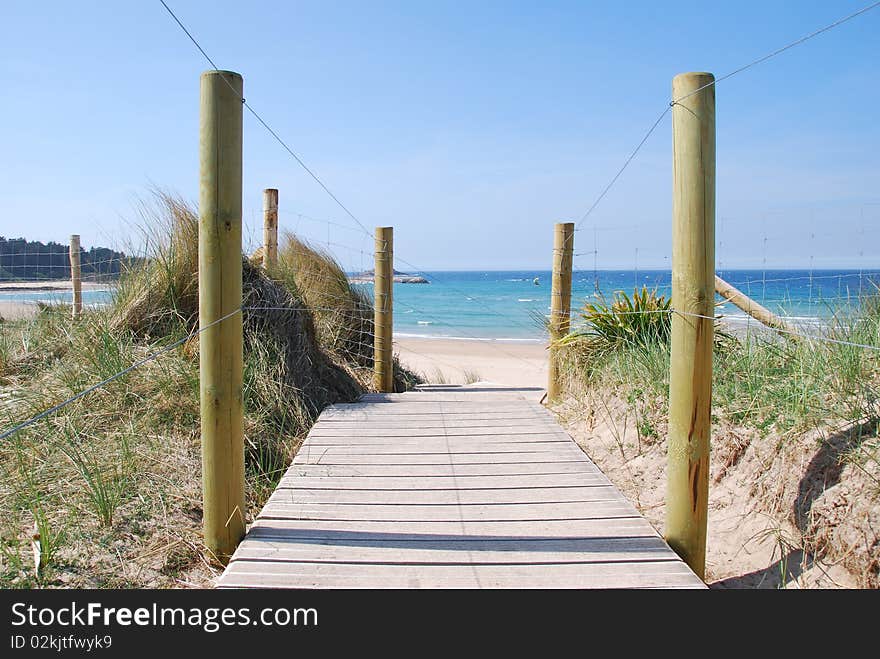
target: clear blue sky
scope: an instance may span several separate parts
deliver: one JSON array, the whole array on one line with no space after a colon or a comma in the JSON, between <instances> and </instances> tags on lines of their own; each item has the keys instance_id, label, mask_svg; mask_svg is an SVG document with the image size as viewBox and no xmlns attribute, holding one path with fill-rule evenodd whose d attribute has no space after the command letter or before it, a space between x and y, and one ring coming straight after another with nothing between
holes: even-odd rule
<instances>
[{"instance_id":1,"label":"clear blue sky","mask_svg":"<svg viewBox=\"0 0 880 659\"><path fill-rule=\"evenodd\" d=\"M719 76L866 4L869 0L693 2L215 2L167 0L219 66L243 73L247 99L367 226L395 225L397 255L422 268L549 268L553 222L580 218L669 100L671 78L680 71L707 70ZM4 1L0 13L0 69L3 79L0 191L0 235L64 241L71 232L81 232L84 244L122 245L133 236L134 204L154 183L196 201L198 180L198 77L208 66L157 1ZM719 266L798 266L880 267L880 132L879 125L880 13L878 9L717 86ZM668 266L671 196L669 116L578 234L576 252L593 250L593 225L599 226L599 267ZM279 187L282 226L327 242L328 226L297 217L298 213L354 226L251 117L245 116L245 240L258 240L262 188ZM346 265L358 268L372 244L360 231L330 227L330 241L355 249L336 252ZM593 256L581 256L575 264L592 270Z\"/></svg>"}]
</instances>

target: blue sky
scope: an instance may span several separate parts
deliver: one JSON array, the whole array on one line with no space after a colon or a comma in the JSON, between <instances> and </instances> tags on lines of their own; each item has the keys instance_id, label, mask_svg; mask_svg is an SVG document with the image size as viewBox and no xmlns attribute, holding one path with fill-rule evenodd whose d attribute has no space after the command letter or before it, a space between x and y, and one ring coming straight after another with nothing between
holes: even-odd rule
<instances>
[{"instance_id":1,"label":"blue sky","mask_svg":"<svg viewBox=\"0 0 880 659\"><path fill-rule=\"evenodd\" d=\"M246 98L367 227L394 225L397 255L420 268L549 268L553 222L579 220L666 104L675 73L705 69L719 76L867 4L867 0L776 2L212 2L167 0L219 66L243 73ZM123 245L137 237L135 204L154 184L195 200L198 193L198 77L207 64L157 1L4 1L0 13L0 68L3 84L0 184L0 235L60 240L77 231L85 244ZM877 127L880 8L717 85L718 266L880 267L876 256L880 223L880 131ZM589 252L598 236L600 268L667 266L670 251L671 127L667 116L637 158L577 234L576 252ZM281 225L318 242L332 242L339 259L352 268L370 260L371 242L250 116L245 116L244 215L246 242L258 240L262 188L280 188ZM584 254L575 265L592 270L593 256ZM329 225L308 218L328 219L348 227Z\"/></svg>"}]
</instances>

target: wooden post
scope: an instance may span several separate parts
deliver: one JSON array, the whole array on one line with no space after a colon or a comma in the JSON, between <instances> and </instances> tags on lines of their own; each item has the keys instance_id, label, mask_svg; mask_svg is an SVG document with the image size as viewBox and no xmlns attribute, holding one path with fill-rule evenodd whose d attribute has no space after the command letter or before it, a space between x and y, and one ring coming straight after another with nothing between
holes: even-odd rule
<instances>
[{"instance_id":1,"label":"wooden post","mask_svg":"<svg viewBox=\"0 0 880 659\"><path fill-rule=\"evenodd\" d=\"M206 545L221 562L226 562L245 533L245 509L242 386L242 314L237 312L242 304L242 77L234 72L211 70L201 75L200 136L199 263L199 315L200 387L204 510L203 521Z\"/></svg>"},{"instance_id":2,"label":"wooden post","mask_svg":"<svg viewBox=\"0 0 880 659\"><path fill-rule=\"evenodd\" d=\"M767 326L778 331L784 335L793 338L797 333L796 328L761 305L718 276L715 275L715 291L720 295L750 316Z\"/></svg>"},{"instance_id":3,"label":"wooden post","mask_svg":"<svg viewBox=\"0 0 880 659\"><path fill-rule=\"evenodd\" d=\"M570 319L573 249L575 223L555 223L551 298L550 337L550 349L548 371L548 403L556 402L561 392L560 371L560 350L556 342L568 334L570 329Z\"/></svg>"},{"instance_id":4,"label":"wooden post","mask_svg":"<svg viewBox=\"0 0 880 659\"><path fill-rule=\"evenodd\" d=\"M374 298L374 387L381 392L393 392L394 381L393 376L392 347L393 333L393 227L376 227L375 233Z\"/></svg>"},{"instance_id":5,"label":"wooden post","mask_svg":"<svg viewBox=\"0 0 880 659\"><path fill-rule=\"evenodd\" d=\"M277 266L278 242L278 189L264 189L264 202L263 206L264 218L263 245L263 265L264 269L268 270Z\"/></svg>"},{"instance_id":6,"label":"wooden post","mask_svg":"<svg viewBox=\"0 0 880 659\"><path fill-rule=\"evenodd\" d=\"M666 540L699 577L704 578L707 523L714 317L715 225L715 95L714 76L708 73L683 73L674 78L672 88L673 100L687 96L672 106L673 145L672 319L668 440L668 477L666 507Z\"/></svg>"},{"instance_id":7,"label":"wooden post","mask_svg":"<svg viewBox=\"0 0 880 659\"><path fill-rule=\"evenodd\" d=\"M82 307L82 294L80 240L80 236L75 234L70 237L69 255L71 270L72 296L72 317L75 319L81 315Z\"/></svg>"}]
</instances>

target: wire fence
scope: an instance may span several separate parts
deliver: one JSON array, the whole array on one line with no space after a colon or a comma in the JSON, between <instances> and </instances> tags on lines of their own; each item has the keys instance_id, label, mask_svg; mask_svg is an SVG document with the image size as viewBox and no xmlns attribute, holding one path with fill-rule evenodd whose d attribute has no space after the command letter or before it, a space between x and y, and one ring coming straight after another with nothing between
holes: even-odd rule
<instances>
[{"instance_id":1,"label":"wire fence","mask_svg":"<svg viewBox=\"0 0 880 659\"><path fill-rule=\"evenodd\" d=\"M753 273L733 271L728 283L744 288L746 293L761 303L781 307L803 303L802 284L807 283L807 308L804 314L782 314L783 319L802 320L814 318L814 305L823 305L830 310L859 300L878 272L818 274L813 273L784 276L767 276L766 248L769 237L763 239L763 268L760 280ZM342 250L359 257L362 268L369 263L370 252L363 245L352 246L333 239L336 231L352 232L367 239L372 237L363 224L314 173L265 120L242 99L253 116L314 179L357 226L352 227L337 221L317 218L301 213L282 212L282 217L297 218L292 231L297 232L303 222L327 227L327 239L324 243L328 250ZM0 281L32 281L36 279L70 279L69 251L36 251L10 255L0 254ZM548 318L549 304L543 314L520 315L499 307L510 306L487 295L464 290L450 281L450 277L442 273L431 273L398 256L397 260L436 285L441 285L464 301L479 305L481 314L494 316L500 325L514 326L533 335L537 334L536 318ZM574 296L579 302L623 287L614 281L602 285L599 264L599 231L623 230L628 227L600 227L595 225L589 229L593 232L593 250L575 252L575 258L592 258L592 294L582 291ZM674 104L683 99L673 100L654 122L578 222L578 231L614 186ZM94 261L84 258L82 267L84 280L105 281L118 277L124 265L124 259L113 258ZM716 84L771 58L877 6L876 3L714 80ZM465 338L478 339L473 333L410 302L399 304L398 312L418 314L437 327L454 330ZM213 61L166 4L161 3L213 67ZM636 246L632 271L632 288L636 289L645 282L639 278L638 253ZM508 357L515 357L533 369L534 365L507 351L495 342L490 342L491 348ZM656 274L652 283L655 290L668 291L671 286ZM835 342L840 341L820 334L801 334L802 338ZM313 312L340 312L338 307L314 307L306 310ZM360 343L363 348L370 347L370 336ZM330 297L337 303L345 296ZM852 346L869 347L863 344L848 342ZM267 311L272 307L253 307ZM575 281L583 281L585 277L575 277ZM576 268L576 275L586 273ZM760 295L755 291L760 282ZM837 293L829 296L829 288Z\"/></svg>"},{"instance_id":2,"label":"wire fence","mask_svg":"<svg viewBox=\"0 0 880 659\"><path fill-rule=\"evenodd\" d=\"M880 323L865 327L866 301L877 292L880 270L869 268L831 272L814 267L826 233L810 231L808 268L796 272L773 269L773 245L787 236L752 235L752 243L760 246L760 269L728 269L722 220L719 244L718 272L726 281L792 324L793 329L765 327L721 299L715 315L701 315L677 309L642 309L610 308L609 313L620 326L635 316L717 321L723 332L730 329L749 351L754 340L784 355L799 351L800 358L828 359L831 367L850 368L854 374L843 388L863 384L851 395L867 397L850 418L876 407L880 392L873 379L874 357L880 350ZM185 335L165 345L154 337L147 337L150 354L117 368L44 409L23 415L28 406L20 397L4 395L0 403L12 423L0 433L0 442L7 442L88 396L97 396L112 383L179 350L186 350L201 333L239 315L273 312L329 321L323 331L348 331L344 348L357 353L361 361L347 366L366 370L376 342L369 282L374 256L371 232L254 108L242 98L247 111L325 192L352 223L322 218L280 209L281 229L329 253L343 267L309 270L317 295L310 302L305 281L285 282L287 301L253 299L215 320L188 330ZM486 349L535 375L546 367L524 357L507 344L480 333L479 328L490 327L489 335L503 331L545 346L551 301L545 282L529 282L549 276L549 271L507 273L520 281L483 281L453 273L429 271L396 254L395 260L413 274L425 277L432 289L419 289L417 284L400 285L395 289L394 308L397 332L478 340ZM574 252L573 337L596 335L583 305L600 300L612 301L616 291L636 290L645 285L666 297L671 293L670 254L661 255L664 268L658 268L657 249L631 244L631 267L616 272L603 263L614 250L607 246L605 237L620 234L638 237L638 226L586 224L624 175L675 104L688 97L673 99L657 117L577 222L577 235L587 243ZM69 250L0 253L0 283L33 285L70 280ZM85 292L84 304L97 310L114 305L114 286L130 267L149 267L149 256L100 258L81 250L82 281L109 284L104 290ZM746 374L760 382L760 387L748 393L756 398L789 382L812 383L819 379L803 379L783 361L763 370L754 368ZM879 6L877 2L717 78L716 85ZM0 291L0 300L67 302L67 292L48 295L21 289ZM404 350L454 370L461 368L415 343L407 343ZM828 390L803 393L807 406L828 410ZM163 0L162 4L213 68L218 67ZM288 274L297 272L297 252L282 244L289 265ZM873 220L863 205L860 224L862 237ZM855 367L850 353L819 352L815 346L856 351ZM0 344L0 365L12 350ZM855 246L860 263L864 256L863 244ZM403 320L411 313L417 324ZM653 251L656 264L645 258ZM98 348L113 352L110 344Z\"/></svg>"},{"instance_id":3,"label":"wire fence","mask_svg":"<svg viewBox=\"0 0 880 659\"><path fill-rule=\"evenodd\" d=\"M729 283L744 288L747 295L753 296L761 303L780 307L791 305L795 307L803 302L803 283L807 284L806 311L802 314L783 314L782 318L803 320L815 317L815 307L822 304L830 310L860 300L868 284L872 285L877 272L818 274L811 269L807 275L774 276L766 266L766 248L769 237L763 239L764 260L759 295L754 294L759 281L752 273L733 271ZM372 237L365 226L243 97L242 102L253 117L315 181L356 226L299 213L282 212L282 217L297 217L292 231L297 232L303 222L325 226L327 230L326 249L344 251L359 258L362 267L367 265L371 254L364 245L354 246L341 242L334 236L338 232L352 232L367 240ZM497 324L516 328L525 333L539 336L541 318L548 318L549 307L526 314L511 312L508 303L457 285L444 273L429 272L398 256L397 260L434 284L442 286L463 301L477 305L481 314L497 317ZM70 279L69 251L34 251L10 255L0 254L0 281L19 282L41 279ZM673 106L687 97L672 100L652 124L577 223L578 231L612 189ZM612 228L593 225L593 250L577 251L574 257L592 259L592 292L581 291L573 297L580 302L623 287L614 282L602 286L599 264L599 233ZM748 63L713 81L713 86L877 7L880 3L874 3ZM87 252L82 252L83 279L87 281L107 281L119 277L126 261L119 257L90 261ZM398 305L400 313L417 313L435 326L454 330L465 339L483 339L459 325L408 301ZM212 59L164 1L159 1L212 67L217 68ZM363 317L362 312L345 314L337 307L301 307L302 311L342 313L339 317L349 320ZM639 248L635 247L631 277L633 290L644 284L639 274ZM488 342L492 349L507 357L513 357L533 368L533 364L510 352L496 342ZM835 342L842 341L821 334L799 334L809 340ZM652 284L656 290L665 291L671 286L656 275ZM371 347L372 337L368 335L358 342L363 348ZM346 302L345 295L328 298L335 302ZM865 344L842 342L852 346L874 348ZM88 389L64 404L94 390ZM252 307L267 311L273 307ZM587 269L575 272L584 275ZM619 232L627 227L615 227ZM829 296L829 289L837 294ZM122 370L114 378L128 371Z\"/></svg>"}]
</instances>

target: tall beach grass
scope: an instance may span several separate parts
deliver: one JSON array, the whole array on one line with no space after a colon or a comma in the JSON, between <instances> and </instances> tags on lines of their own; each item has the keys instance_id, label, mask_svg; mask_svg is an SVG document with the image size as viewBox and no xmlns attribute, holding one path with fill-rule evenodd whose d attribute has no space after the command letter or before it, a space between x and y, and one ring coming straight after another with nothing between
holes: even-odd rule
<instances>
[{"instance_id":1,"label":"tall beach grass","mask_svg":"<svg viewBox=\"0 0 880 659\"><path fill-rule=\"evenodd\" d=\"M8 438L0 447L0 587L71 586L108 587L161 587L208 585L216 570L201 543L201 507L198 370L198 225L195 213L181 198L159 193L141 208L147 256L125 271L110 306L87 310L77 323L70 320L69 308L46 307L32 320L0 323L0 427L7 428L58 403L181 338L184 344ZM330 403L355 400L370 387L372 308L368 299L350 287L333 257L287 235L278 268L268 273L243 258L244 387L247 492L250 515L259 509L283 473L319 412ZM402 391L417 379L395 363L395 386ZM39 546L40 560L35 562L33 546Z\"/></svg>"}]
</instances>

